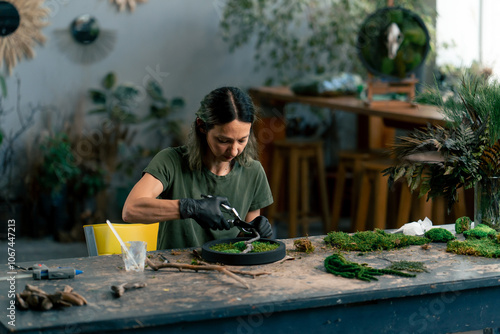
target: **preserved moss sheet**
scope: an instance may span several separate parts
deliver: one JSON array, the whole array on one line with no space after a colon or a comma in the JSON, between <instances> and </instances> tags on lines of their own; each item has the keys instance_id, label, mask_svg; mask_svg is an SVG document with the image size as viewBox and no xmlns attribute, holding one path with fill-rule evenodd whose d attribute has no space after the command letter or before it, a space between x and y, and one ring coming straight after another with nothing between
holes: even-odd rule
<instances>
[{"instance_id":1,"label":"preserved moss sheet","mask_svg":"<svg viewBox=\"0 0 500 334\"><path fill-rule=\"evenodd\" d=\"M335 248L346 251L356 251L367 252L381 250L388 250L405 247L412 245L423 245L431 242L431 240L427 238L418 236L411 236L400 234L393 234L377 229L374 231L363 231L350 234L343 232L330 232L324 239L325 242Z\"/></svg>"},{"instance_id":2,"label":"preserved moss sheet","mask_svg":"<svg viewBox=\"0 0 500 334\"><path fill-rule=\"evenodd\" d=\"M447 251L455 253L461 255L465 255L478 256L490 258L500 258L500 234L495 238L484 238L480 239L472 238L467 239L464 241L451 241L447 243Z\"/></svg>"}]
</instances>

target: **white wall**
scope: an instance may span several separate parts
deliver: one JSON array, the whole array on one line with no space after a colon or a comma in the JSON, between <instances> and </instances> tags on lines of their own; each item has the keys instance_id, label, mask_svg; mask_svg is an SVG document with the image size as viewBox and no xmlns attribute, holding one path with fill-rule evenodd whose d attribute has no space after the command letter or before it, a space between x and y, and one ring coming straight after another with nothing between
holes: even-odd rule
<instances>
[{"instance_id":1,"label":"white wall","mask_svg":"<svg viewBox=\"0 0 500 334\"><path fill-rule=\"evenodd\" d=\"M133 13L117 11L108 0L50 0L45 2L47 7L51 8L50 25L42 30L47 39L45 46L35 46L36 57L31 60L24 60L15 67L13 73L7 80L9 94L4 103L7 108L14 107L16 98L16 77L21 79L21 95L22 105L35 104L54 105L59 109L71 114L79 105L85 110L91 109L92 105L86 95L89 88L98 87L104 75L109 71L117 72L119 82L129 81L141 86L156 72L167 97L179 96L184 97L187 103L186 118L190 121L203 96L213 89L223 85L234 85L243 88L262 84L265 73L253 71L253 52L251 48L244 48L231 55L220 36L219 23L222 8L219 0L150 0L143 4L139 4ZM116 41L114 49L106 58L91 64L84 65L73 62L58 47L58 31L67 29L74 18L83 13L88 13L96 17L102 29L116 31ZM16 127L17 118L11 113L3 127ZM147 104L141 112L147 113Z\"/></svg>"}]
</instances>

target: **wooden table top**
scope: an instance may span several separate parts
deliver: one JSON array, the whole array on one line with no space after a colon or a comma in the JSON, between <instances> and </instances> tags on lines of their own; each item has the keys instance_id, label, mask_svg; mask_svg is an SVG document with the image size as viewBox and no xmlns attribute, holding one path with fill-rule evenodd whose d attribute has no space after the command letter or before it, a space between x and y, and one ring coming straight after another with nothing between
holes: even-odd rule
<instances>
[{"instance_id":1,"label":"wooden table top","mask_svg":"<svg viewBox=\"0 0 500 334\"><path fill-rule=\"evenodd\" d=\"M403 124L402 127L415 126L420 126L430 124L434 124L445 125L444 115L434 106L419 104L415 106L411 106L407 103L399 101L391 101L382 105L370 106L366 105L362 100L353 96L325 97L318 97L301 95L297 95L292 92L289 87L282 86L270 87L263 86L250 88L249 92L254 100L267 101L293 102L302 103L313 106L329 108L335 110L340 110L368 116L377 116L389 121Z\"/></svg>"},{"instance_id":2,"label":"wooden table top","mask_svg":"<svg viewBox=\"0 0 500 334\"><path fill-rule=\"evenodd\" d=\"M445 251L445 244L434 244L426 251L418 245L398 250L370 253L359 257L357 252L346 253L346 258L351 261L365 263L376 268L385 268L392 260L424 261L430 272L418 274L416 278L404 278L386 275L373 282L367 282L334 276L324 270L323 260L334 251L324 244L323 236L309 237L317 249L311 255L294 251L293 239L284 240L288 254L296 259L263 265L237 267L237 269L248 271L267 271L269 275L243 279L249 284L250 290L231 278L218 272L196 272L189 270L161 269L156 272L148 268L141 274L124 272L121 256L117 255L45 261L49 267L72 266L85 272L72 279L35 281L31 279L18 279L15 284L17 292L22 292L26 283L33 284L49 293L62 289L66 284L71 286L89 301L88 305L44 312L16 310L16 332L54 332L71 329L86 332L94 330L127 330L172 325L203 321L220 321L231 317L236 319L247 316L253 312L280 314L291 311L354 305L389 299L418 298L428 294L456 292L453 296L463 294L462 290L482 288L498 289L500 285L500 260L456 255ZM147 282L147 287L126 292L121 298L115 298L110 291L111 285L137 281ZM175 263L191 263L192 249L186 249L174 254L170 251L149 252L153 257L160 253ZM5 311L10 299L6 298L10 282L0 281L0 307ZM4 315L1 319L0 332L14 329L6 324L10 320ZM492 292L492 298L498 298L498 292ZM3 273L8 272L4 264ZM473 320L475 313L469 313Z\"/></svg>"}]
</instances>

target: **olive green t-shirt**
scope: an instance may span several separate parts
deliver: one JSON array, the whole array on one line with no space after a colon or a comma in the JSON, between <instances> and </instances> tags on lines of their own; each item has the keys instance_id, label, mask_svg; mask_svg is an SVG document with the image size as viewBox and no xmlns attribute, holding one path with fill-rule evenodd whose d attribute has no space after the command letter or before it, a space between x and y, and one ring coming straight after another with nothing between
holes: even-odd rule
<instances>
[{"instance_id":1,"label":"olive green t-shirt","mask_svg":"<svg viewBox=\"0 0 500 334\"><path fill-rule=\"evenodd\" d=\"M176 199L187 198L200 199L202 194L207 195L227 197L231 206L235 208L243 219L251 211L263 208L273 203L273 199L265 172L259 161L252 161L249 166L245 167L236 162L229 174L222 176L215 175L205 167L197 171L192 171L188 165L185 146L173 148L168 148L161 151L155 156L143 172L151 174L163 184L163 191L158 198L165 199ZM192 219L185 219L160 222L157 245L157 249L165 249L195 247L199 246L211 240L236 237L239 232L238 227L222 231L203 229ZM227 218L231 220L232 216L228 214Z\"/></svg>"}]
</instances>

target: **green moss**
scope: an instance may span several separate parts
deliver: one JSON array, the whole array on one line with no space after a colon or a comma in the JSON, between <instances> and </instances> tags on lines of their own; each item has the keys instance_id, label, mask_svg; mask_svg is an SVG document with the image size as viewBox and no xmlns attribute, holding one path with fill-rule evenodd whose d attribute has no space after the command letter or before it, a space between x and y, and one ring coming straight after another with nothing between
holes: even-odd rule
<instances>
[{"instance_id":1,"label":"green moss","mask_svg":"<svg viewBox=\"0 0 500 334\"><path fill-rule=\"evenodd\" d=\"M312 244L310 240L307 237L305 238L298 239L294 241L294 245L297 251L301 252L305 252L309 254L313 252L314 252L315 248Z\"/></svg>"},{"instance_id":2,"label":"green moss","mask_svg":"<svg viewBox=\"0 0 500 334\"><path fill-rule=\"evenodd\" d=\"M455 237L451 232L446 229L442 228L433 228L425 232L425 236L434 242L440 242L445 243L451 240L455 240Z\"/></svg>"},{"instance_id":3,"label":"green moss","mask_svg":"<svg viewBox=\"0 0 500 334\"><path fill-rule=\"evenodd\" d=\"M244 241L234 243L221 243L211 246L210 249L215 251L227 253L240 253L247 248ZM264 242L258 241L252 242L253 250L249 252L252 253L271 251L277 249L280 245L277 243Z\"/></svg>"},{"instance_id":4,"label":"green moss","mask_svg":"<svg viewBox=\"0 0 500 334\"><path fill-rule=\"evenodd\" d=\"M415 277L416 275L390 269L375 269L364 264L360 264L353 262L347 261L343 255L339 253L326 257L324 264L326 271L335 275L347 278L354 278L365 281L379 280L374 276L389 275L394 275L404 277Z\"/></svg>"},{"instance_id":5,"label":"green moss","mask_svg":"<svg viewBox=\"0 0 500 334\"><path fill-rule=\"evenodd\" d=\"M397 270L399 271L402 270L413 272L428 272L427 268L423 262L413 261L406 261L402 260L404 261L395 261L389 266L384 269Z\"/></svg>"},{"instance_id":6,"label":"green moss","mask_svg":"<svg viewBox=\"0 0 500 334\"><path fill-rule=\"evenodd\" d=\"M465 216L456 219L455 224L455 230L457 234L459 234L463 233L463 232L471 229L471 220L469 217Z\"/></svg>"},{"instance_id":7,"label":"green moss","mask_svg":"<svg viewBox=\"0 0 500 334\"><path fill-rule=\"evenodd\" d=\"M452 241L448 242L447 247L447 251L462 255L480 256L484 257L493 258L500 258L500 245L496 239L484 238L479 239L475 238L470 238L464 241Z\"/></svg>"},{"instance_id":8,"label":"green moss","mask_svg":"<svg viewBox=\"0 0 500 334\"><path fill-rule=\"evenodd\" d=\"M363 231L350 234L343 232L331 232L323 239L326 243L340 250L349 251L360 251L364 252L380 250L387 250L405 247L412 245L422 245L430 242L430 240L424 237L414 236L409 236L401 234L391 234L381 230L376 229L375 231Z\"/></svg>"},{"instance_id":9,"label":"green moss","mask_svg":"<svg viewBox=\"0 0 500 334\"><path fill-rule=\"evenodd\" d=\"M475 228L467 231L464 231L463 234L464 235L466 239L473 238L477 238L477 239L489 237L490 238L495 238L497 234L495 230L488 226L483 224L478 224Z\"/></svg>"}]
</instances>

